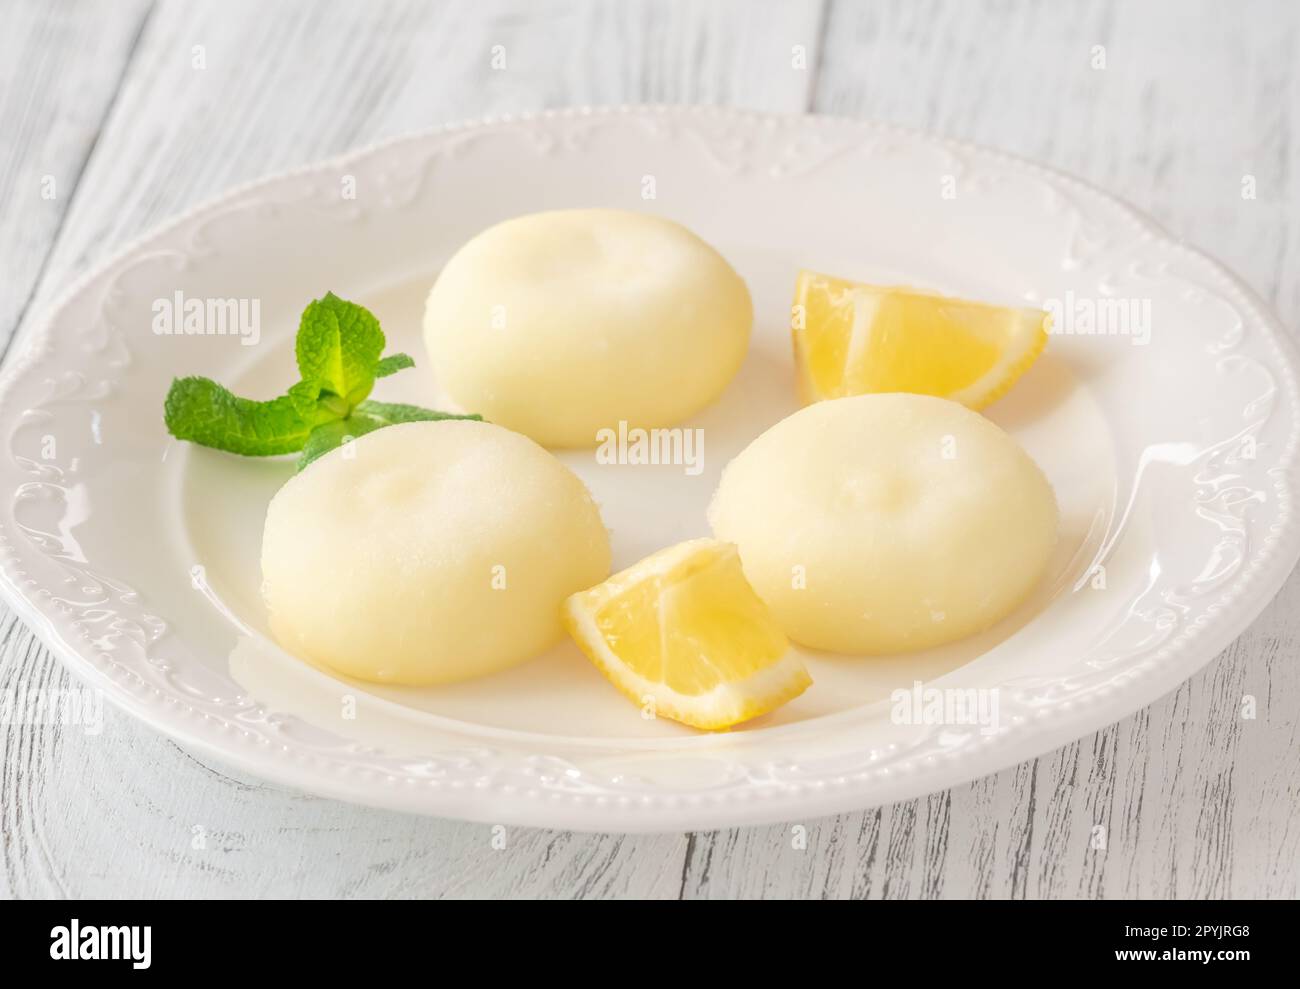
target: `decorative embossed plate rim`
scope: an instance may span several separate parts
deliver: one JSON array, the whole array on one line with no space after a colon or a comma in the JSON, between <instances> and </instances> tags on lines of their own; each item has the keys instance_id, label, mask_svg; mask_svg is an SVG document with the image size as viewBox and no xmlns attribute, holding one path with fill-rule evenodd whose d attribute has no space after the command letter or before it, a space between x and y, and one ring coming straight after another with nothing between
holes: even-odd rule
<instances>
[{"instance_id":1,"label":"decorative embossed plate rim","mask_svg":"<svg viewBox=\"0 0 1300 989\"><path fill-rule=\"evenodd\" d=\"M0 571L6 596L70 669L135 716L211 756L277 782L348 800L467 819L594 830L665 830L753 824L856 809L930 792L1030 758L1125 716L1177 686L1237 636L1269 601L1300 557L1300 530L1292 517L1300 407L1294 347L1277 319L1225 268L1173 238L1143 214L1076 179L1005 154L889 126L819 117L789 117L710 108L618 107L577 109L452 126L395 140L236 188L128 245L78 280L35 327L0 374L0 411L8 425L9 456L0 462L12 498L0 508ZM1199 466L1191 506L1226 532L1195 588L1152 579L1153 605L1133 609L1153 634L1124 650L1083 654L1064 676L1010 680L1009 718L997 734L929 732L905 744L854 752L851 717L824 718L808 733L795 724L756 735L667 742L628 742L621 749L645 765L703 756L721 768L720 776L704 788L654 782L579 739L562 739L551 749L528 749L526 736L447 728L446 748L430 758L404 759L350 741L294 731L294 721L245 695L187 687L180 664L162 660L152 651L166 623L146 608L134 588L111 576L113 561L77 560L63 537L75 467L62 461L39 463L24 444L24 429L58 414L51 409L70 398L95 401L111 390L119 340L111 319L79 326L85 365L75 366L55 347L54 327L108 279L189 224L194 244L204 237L204 221L299 184L306 193L273 200L274 210L310 208L312 178L371 167L390 209L403 208L409 182L399 152L429 145L420 173L467 142L521 131L540 148L560 145L578 154L593 128L635 125L647 141L687 132L724 174L762 166L773 180L797 173L800 162L829 160L867 148L925 149L950 159L952 172L977 186L1019 182L1038 186L1072 225L1061 266L1087 266L1109 249L1154 286L1177 284L1184 297L1215 301L1230 320L1205 355L1223 367L1247 364L1264 371L1271 384L1217 443L1196 451L1183 466ZM61 524L45 531L18 522L18 507L33 500L62 505ZM824 749L806 763L781 753L786 744ZM1237 454L1241 440L1260 441L1260 454L1244 462ZM81 594L80 600L48 578L50 564ZM88 371L96 361L110 373L98 382ZM775 158L770 138L783 137Z\"/></svg>"}]
</instances>

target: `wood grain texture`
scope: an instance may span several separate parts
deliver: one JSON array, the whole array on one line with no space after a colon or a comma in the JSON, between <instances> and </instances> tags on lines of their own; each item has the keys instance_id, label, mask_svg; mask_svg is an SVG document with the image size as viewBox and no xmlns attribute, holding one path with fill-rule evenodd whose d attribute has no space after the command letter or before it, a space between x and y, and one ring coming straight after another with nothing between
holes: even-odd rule
<instances>
[{"instance_id":1,"label":"wood grain texture","mask_svg":"<svg viewBox=\"0 0 1300 989\"><path fill-rule=\"evenodd\" d=\"M160 3L153 8L78 183L75 200L54 246L20 334L78 270L164 218L241 181L386 137L452 120L574 103L646 101L737 102L766 109L799 110L807 104L812 72L791 69L791 46L815 44L821 11L819 3L773 4L760 19L741 16L748 4L474 3ZM102 735L31 725L6 726L0 797L4 866L0 892L21 896L676 896L680 891L686 836L641 839L493 829L377 812L291 793L205 765L129 719L109 710ZM67 687L68 677L25 627L8 615L0 687ZM505 54L505 70L491 67L497 45Z\"/></svg>"},{"instance_id":2,"label":"wood grain texture","mask_svg":"<svg viewBox=\"0 0 1300 989\"><path fill-rule=\"evenodd\" d=\"M19 4L13 31L0 39L0 272L0 336L29 327L76 271L167 216L244 179L449 119L577 103L652 101L709 102L876 117L994 145L1065 168L1122 195L1231 264L1295 327L1300 309L1300 160L1299 10L1292 4L944 2L672 3L279 3ZM1300 855L1300 670L1296 665L1300 584L1294 578L1249 631L1195 679L1134 717L1037 760L941 794L868 812L766 828L634 838L492 828L373 811L290 792L203 762L111 709L101 734L35 725L3 725L0 788L0 893L12 896L866 897L1297 896ZM23 625L0 606L0 689L67 686L67 675ZM29 178L60 168L70 176L55 207L32 196ZM1256 176L1258 199L1241 199L1242 176ZM1243 695L1259 700L1254 721L1239 717ZM493 46L502 46L507 68L492 69ZM803 46L806 68L792 67L793 48ZM1092 68L1096 45L1105 47L1105 68ZM1095 827L1105 828L1105 848L1091 847Z\"/></svg>"},{"instance_id":3,"label":"wood grain texture","mask_svg":"<svg viewBox=\"0 0 1300 989\"><path fill-rule=\"evenodd\" d=\"M945 3L835 3L827 19L812 109L821 112L886 120L1002 148L1075 173L1154 213L1169 228L1231 264L1294 327L1300 319L1299 224L1300 73L1294 64L1300 9L1277 3L1099 4ZM1300 757L1295 747L1300 674L1295 663L1300 580L1294 576L1253 627L1202 673L1138 715L1038 760L943 794L836 821L818 835L829 846L858 845L853 893L872 896L1147 897L1295 896L1298 889ZM687 875L687 895L775 896L790 889L791 875L771 879L772 848L784 834L775 829L697 837ZM811 886L835 894L836 857L815 854L812 841L803 859ZM1257 719L1239 716L1246 695L1258 698ZM1255 176L1259 198L1242 199L1242 179ZM1093 827L1105 827L1106 849L1092 849ZM1104 68L1093 68L1097 45L1104 49Z\"/></svg>"},{"instance_id":4,"label":"wood grain texture","mask_svg":"<svg viewBox=\"0 0 1300 989\"><path fill-rule=\"evenodd\" d=\"M34 287L65 217L107 111L117 92L148 10L145 0L132 0L114 5L87 2L52 5L35 0L17 0L4 6L4 30L0 32L0 214L4 219L0 229L0 354L29 302Z\"/></svg>"}]
</instances>

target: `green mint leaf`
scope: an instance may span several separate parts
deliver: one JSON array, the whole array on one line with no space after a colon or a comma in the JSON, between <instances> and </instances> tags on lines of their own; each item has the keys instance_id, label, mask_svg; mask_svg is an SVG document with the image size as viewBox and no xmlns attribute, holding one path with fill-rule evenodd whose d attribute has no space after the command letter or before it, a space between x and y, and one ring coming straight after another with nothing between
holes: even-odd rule
<instances>
[{"instance_id":1,"label":"green mint leaf","mask_svg":"<svg viewBox=\"0 0 1300 989\"><path fill-rule=\"evenodd\" d=\"M417 406L400 403L387 403L368 400L359 404L356 411L385 420L389 424L418 421L434 421L450 419L462 419L482 421L482 417L477 414L456 414L427 409Z\"/></svg>"},{"instance_id":2,"label":"green mint leaf","mask_svg":"<svg viewBox=\"0 0 1300 989\"><path fill-rule=\"evenodd\" d=\"M332 292L309 304L302 315L295 347L297 361L303 382L318 383L321 391L343 399L346 404L345 412L367 397L373 384L375 369L386 341L376 318L365 308L337 297Z\"/></svg>"},{"instance_id":3,"label":"green mint leaf","mask_svg":"<svg viewBox=\"0 0 1300 989\"><path fill-rule=\"evenodd\" d=\"M308 418L316 412L321 389L319 381L311 380L303 380L290 387L288 391L288 396L301 416Z\"/></svg>"},{"instance_id":4,"label":"green mint leaf","mask_svg":"<svg viewBox=\"0 0 1300 989\"><path fill-rule=\"evenodd\" d=\"M313 429L303 447L296 464L296 468L299 472L315 460L344 443L390 424L384 420L357 412L345 419L339 419L322 424Z\"/></svg>"},{"instance_id":5,"label":"green mint leaf","mask_svg":"<svg viewBox=\"0 0 1300 989\"><path fill-rule=\"evenodd\" d=\"M345 417L349 414L351 408L346 399L333 395L327 391L323 392L319 381L300 381L289 389L288 396L301 416L313 426Z\"/></svg>"},{"instance_id":6,"label":"green mint leaf","mask_svg":"<svg viewBox=\"0 0 1300 989\"><path fill-rule=\"evenodd\" d=\"M292 399L288 395L269 401L256 401L240 398L210 379L199 377L174 379L164 403L164 417L167 428L174 437L230 452L250 456L266 456L299 451L311 432L311 424L301 415Z\"/></svg>"},{"instance_id":7,"label":"green mint leaf","mask_svg":"<svg viewBox=\"0 0 1300 989\"><path fill-rule=\"evenodd\" d=\"M403 369L415 366L415 362L408 354L398 353L383 358L376 363L373 369L373 377L377 379L385 377Z\"/></svg>"},{"instance_id":8,"label":"green mint leaf","mask_svg":"<svg viewBox=\"0 0 1300 989\"><path fill-rule=\"evenodd\" d=\"M354 439L381 428L406 422L458 419L481 420L480 415L463 415L430 410L408 404L366 401L359 404L349 417L328 422L313 429L297 462L297 470L301 470L323 455L340 446L350 438Z\"/></svg>"}]
</instances>

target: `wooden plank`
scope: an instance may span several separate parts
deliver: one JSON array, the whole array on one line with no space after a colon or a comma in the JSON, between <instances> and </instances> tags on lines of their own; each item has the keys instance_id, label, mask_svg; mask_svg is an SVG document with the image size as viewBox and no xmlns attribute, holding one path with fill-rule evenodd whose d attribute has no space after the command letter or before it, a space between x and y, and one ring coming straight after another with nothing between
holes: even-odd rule
<instances>
[{"instance_id":1,"label":"wooden plank","mask_svg":"<svg viewBox=\"0 0 1300 989\"><path fill-rule=\"evenodd\" d=\"M54 5L36 0L17 0L4 8L4 30L0 32L0 213L4 218L0 233L0 355L28 302L60 229L149 9L147 0L132 0L112 6L87 0Z\"/></svg>"},{"instance_id":2,"label":"wooden plank","mask_svg":"<svg viewBox=\"0 0 1300 989\"><path fill-rule=\"evenodd\" d=\"M1287 326L1300 324L1300 230L1294 206L1300 199L1294 142L1300 131L1300 74L1293 55L1300 40L1300 8L1288 3L1067 4L942 2L861 4L840 1L829 11L814 103L817 112L888 120L1002 148L1071 170L1151 211L1171 228L1226 261L1277 307ZM924 800L826 822L797 866L782 847L788 828L697 836L692 844L685 895L797 896L813 890L871 896L1146 897L1296 897L1300 875L1300 748L1296 746L1300 667L1296 665L1300 579L1294 576L1257 622L1212 665L1172 694L1132 718L1028 764ZM1259 199L1242 199L1242 179L1255 175ZM1259 701L1256 720L1240 717L1247 694ZM1093 827L1105 827L1106 848L1092 848ZM1092 67L1097 44L1105 48L1105 68Z\"/></svg>"},{"instance_id":3,"label":"wooden plank","mask_svg":"<svg viewBox=\"0 0 1300 989\"><path fill-rule=\"evenodd\" d=\"M169 215L236 183L392 135L457 119L568 104L646 101L735 102L766 109L803 109L814 74L820 3L771 4L759 17L743 0L707 5L685 2L606 5L598 2L282 3L224 2L159 4L149 20L81 181L25 326L80 268ZM493 848L491 828L388 814L292 793L206 765L132 720L107 710L102 735L26 725L6 730L0 800L4 820L2 893L25 896L677 896L687 841L685 836L632 838L511 830L504 849ZM5 637L0 659L0 685L68 686L67 675L22 625L2 608ZM808 45L804 67L791 65L794 45ZM504 50L506 69L492 68L493 47Z\"/></svg>"}]
</instances>

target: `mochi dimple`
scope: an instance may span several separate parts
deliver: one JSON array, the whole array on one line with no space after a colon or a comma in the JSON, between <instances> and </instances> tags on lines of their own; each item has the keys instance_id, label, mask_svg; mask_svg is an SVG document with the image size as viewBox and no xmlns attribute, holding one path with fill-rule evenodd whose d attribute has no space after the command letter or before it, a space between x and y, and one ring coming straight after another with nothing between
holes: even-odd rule
<instances>
[{"instance_id":1,"label":"mochi dimple","mask_svg":"<svg viewBox=\"0 0 1300 989\"><path fill-rule=\"evenodd\" d=\"M937 646L985 629L1012 611L1040 581L1056 541L1058 514L1053 491L1039 468L1011 437L981 415L945 399L899 393L858 396L816 403L781 421L751 443L725 470L709 514L716 536L738 545L746 576L792 640L810 647L851 654L885 654Z\"/></svg>"},{"instance_id":2,"label":"mochi dimple","mask_svg":"<svg viewBox=\"0 0 1300 989\"><path fill-rule=\"evenodd\" d=\"M485 230L462 247L441 272L427 300L423 331L434 374L440 386L462 407L552 447L596 446L601 429L668 427L682 421L717 398L740 367L747 349L752 318L750 296L742 279L715 250L684 227L662 218L620 210L587 209L546 212L515 218Z\"/></svg>"}]
</instances>

